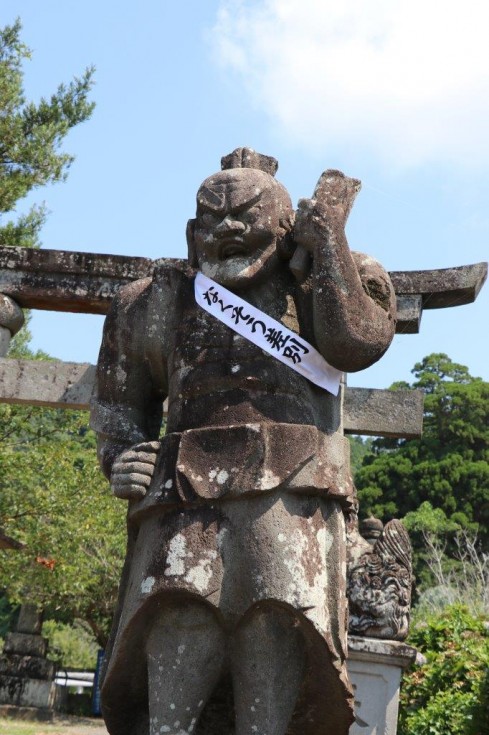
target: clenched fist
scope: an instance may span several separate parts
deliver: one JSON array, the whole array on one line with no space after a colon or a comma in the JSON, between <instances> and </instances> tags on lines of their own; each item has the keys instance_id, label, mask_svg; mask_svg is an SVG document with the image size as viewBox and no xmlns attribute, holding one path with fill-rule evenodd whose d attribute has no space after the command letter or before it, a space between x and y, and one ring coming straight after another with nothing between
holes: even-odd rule
<instances>
[{"instance_id":1,"label":"clenched fist","mask_svg":"<svg viewBox=\"0 0 489 735\"><path fill-rule=\"evenodd\" d=\"M155 467L157 456L161 442L153 441L135 445L121 454L113 464L110 481L113 494L117 497L124 499L140 499L144 497L151 482Z\"/></svg>"}]
</instances>

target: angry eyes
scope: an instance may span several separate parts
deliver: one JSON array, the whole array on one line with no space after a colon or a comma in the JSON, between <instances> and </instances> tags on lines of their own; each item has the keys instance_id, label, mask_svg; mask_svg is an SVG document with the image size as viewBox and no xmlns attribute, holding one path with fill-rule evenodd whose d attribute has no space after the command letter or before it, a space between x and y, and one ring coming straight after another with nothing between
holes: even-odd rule
<instances>
[{"instance_id":1,"label":"angry eyes","mask_svg":"<svg viewBox=\"0 0 489 735\"><path fill-rule=\"evenodd\" d=\"M259 219L262 209L261 205L254 205L248 209L244 209L238 212L231 213L227 212L218 213L201 207L197 217L199 226L211 229L218 226L224 219L240 222L244 224L252 225Z\"/></svg>"}]
</instances>

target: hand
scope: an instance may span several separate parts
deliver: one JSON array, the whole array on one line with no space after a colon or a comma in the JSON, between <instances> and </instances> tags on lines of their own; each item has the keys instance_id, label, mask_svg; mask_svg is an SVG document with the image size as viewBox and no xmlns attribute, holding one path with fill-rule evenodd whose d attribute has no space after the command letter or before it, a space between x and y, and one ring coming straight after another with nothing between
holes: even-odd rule
<instances>
[{"instance_id":1,"label":"hand","mask_svg":"<svg viewBox=\"0 0 489 735\"><path fill-rule=\"evenodd\" d=\"M155 467L157 456L161 442L153 441L135 445L120 454L113 464L111 475L111 486L113 494L117 497L124 499L140 499L144 497L151 482Z\"/></svg>"},{"instance_id":2,"label":"hand","mask_svg":"<svg viewBox=\"0 0 489 735\"><path fill-rule=\"evenodd\" d=\"M340 172L333 170L327 170L320 176L312 198L299 200L294 230L294 241L313 254L315 243L324 248L333 234L333 240L337 240L339 235L344 235L344 228L350 211L361 184L359 180L347 177Z\"/></svg>"},{"instance_id":3,"label":"hand","mask_svg":"<svg viewBox=\"0 0 489 735\"><path fill-rule=\"evenodd\" d=\"M318 240L318 234L320 239L324 238L323 232L318 232L317 225L316 199L301 198L299 201L295 219L293 239L296 244L301 246L310 253L313 254L314 250L314 243Z\"/></svg>"}]
</instances>

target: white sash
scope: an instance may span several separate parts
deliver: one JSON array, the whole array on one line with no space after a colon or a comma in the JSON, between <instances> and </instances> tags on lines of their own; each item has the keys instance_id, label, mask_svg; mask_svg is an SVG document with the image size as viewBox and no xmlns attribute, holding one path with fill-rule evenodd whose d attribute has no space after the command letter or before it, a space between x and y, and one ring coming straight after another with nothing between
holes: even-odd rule
<instances>
[{"instance_id":1,"label":"white sash","mask_svg":"<svg viewBox=\"0 0 489 735\"><path fill-rule=\"evenodd\" d=\"M253 343L315 384L327 390L334 395L338 395L342 372L329 365L315 348L294 332L204 275L200 271L195 278L195 298L199 305L233 330Z\"/></svg>"}]
</instances>

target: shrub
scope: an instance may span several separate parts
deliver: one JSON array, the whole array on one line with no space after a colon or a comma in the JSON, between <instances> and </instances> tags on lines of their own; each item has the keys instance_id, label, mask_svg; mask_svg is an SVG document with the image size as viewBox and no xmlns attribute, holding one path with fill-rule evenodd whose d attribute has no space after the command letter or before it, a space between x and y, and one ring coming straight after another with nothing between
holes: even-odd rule
<instances>
[{"instance_id":1,"label":"shrub","mask_svg":"<svg viewBox=\"0 0 489 735\"><path fill-rule=\"evenodd\" d=\"M93 634L77 623L70 625L52 620L46 620L43 625L42 633L49 641L48 657L57 662L60 667L67 669L83 669L94 670L96 666L98 646Z\"/></svg>"},{"instance_id":2,"label":"shrub","mask_svg":"<svg viewBox=\"0 0 489 735\"><path fill-rule=\"evenodd\" d=\"M401 692L401 701L398 734L403 735L489 735L489 629L482 619L474 617L465 607L458 605L447 608L443 613L429 617L426 622L418 625L411 634L409 642L427 658L427 664L409 672L405 675Z\"/></svg>"}]
</instances>

